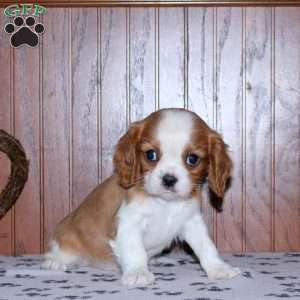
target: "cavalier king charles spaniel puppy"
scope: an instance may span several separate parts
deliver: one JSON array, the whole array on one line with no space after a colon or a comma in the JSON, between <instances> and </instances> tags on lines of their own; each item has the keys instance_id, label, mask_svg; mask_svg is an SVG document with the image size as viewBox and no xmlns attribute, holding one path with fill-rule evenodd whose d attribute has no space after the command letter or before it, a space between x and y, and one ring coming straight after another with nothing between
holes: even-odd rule
<instances>
[{"instance_id":1,"label":"cavalier king charles spaniel puppy","mask_svg":"<svg viewBox=\"0 0 300 300\"><path fill-rule=\"evenodd\" d=\"M45 256L43 267L56 270L64 270L81 262L96 263L110 260L118 262L122 272L121 283L129 287L148 285L154 281L154 275L149 271L148 260L170 245L174 239L188 242L210 279L228 279L240 274L239 269L231 266L223 261L209 236L200 211L201 183L207 178L211 190L221 199L224 195L227 181L230 176L232 164L222 138L194 113L183 109L163 109L151 114L143 120L133 123L125 135L121 137L116 147L113 159L115 173L91 192L78 208L60 222L55 231L53 239L50 243L50 250Z\"/></svg>"}]
</instances>

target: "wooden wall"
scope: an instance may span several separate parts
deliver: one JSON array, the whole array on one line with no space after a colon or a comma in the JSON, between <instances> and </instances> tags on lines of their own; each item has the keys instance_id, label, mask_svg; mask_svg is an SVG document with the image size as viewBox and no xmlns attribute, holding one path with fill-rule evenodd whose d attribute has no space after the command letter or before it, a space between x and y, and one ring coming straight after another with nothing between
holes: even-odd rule
<instances>
[{"instance_id":1,"label":"wooden wall","mask_svg":"<svg viewBox=\"0 0 300 300\"><path fill-rule=\"evenodd\" d=\"M24 145L30 160L30 177L23 193L15 206L0 222L0 254L38 253L44 251L56 223L79 204L83 197L99 182L112 173L111 159L114 146L130 122L141 118L156 109L164 107L185 107L195 111L211 126L221 132L229 145L234 164L234 174L232 186L226 196L222 213L216 213L204 196L202 209L211 234L221 251L275 251L300 250L300 35L300 8L242 7L198 8L49 8L43 19L45 29L40 46L34 49L26 47L12 49L9 45L9 37L2 29L7 20L0 9L0 127L15 135ZM0 186L4 186L10 166L5 157L0 155Z\"/></svg>"}]
</instances>

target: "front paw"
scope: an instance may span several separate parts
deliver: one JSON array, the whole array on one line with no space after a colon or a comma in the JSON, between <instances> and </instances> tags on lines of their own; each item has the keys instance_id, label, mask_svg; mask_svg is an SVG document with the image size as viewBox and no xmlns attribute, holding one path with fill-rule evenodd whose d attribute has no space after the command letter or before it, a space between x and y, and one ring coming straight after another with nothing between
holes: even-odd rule
<instances>
[{"instance_id":1,"label":"front paw","mask_svg":"<svg viewBox=\"0 0 300 300\"><path fill-rule=\"evenodd\" d=\"M209 267L206 271L209 278L210 279L230 279L240 274L241 273L239 268L230 266L230 265L224 262L220 263L218 263Z\"/></svg>"},{"instance_id":2,"label":"front paw","mask_svg":"<svg viewBox=\"0 0 300 300\"><path fill-rule=\"evenodd\" d=\"M52 258L48 258L42 263L41 267L42 269L46 269L60 271L66 271L67 269L67 265L58 260L56 260Z\"/></svg>"},{"instance_id":3,"label":"front paw","mask_svg":"<svg viewBox=\"0 0 300 300\"><path fill-rule=\"evenodd\" d=\"M151 284L154 282L155 278L153 274L147 270L138 270L129 272L123 274L121 279L121 283L129 288L140 286L146 286Z\"/></svg>"}]
</instances>

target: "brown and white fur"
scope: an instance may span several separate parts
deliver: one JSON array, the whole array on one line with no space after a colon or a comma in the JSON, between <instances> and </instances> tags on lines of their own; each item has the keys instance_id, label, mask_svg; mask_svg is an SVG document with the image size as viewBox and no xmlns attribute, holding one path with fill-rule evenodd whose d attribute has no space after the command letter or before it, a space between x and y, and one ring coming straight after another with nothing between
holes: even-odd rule
<instances>
[{"instance_id":1,"label":"brown and white fur","mask_svg":"<svg viewBox=\"0 0 300 300\"><path fill-rule=\"evenodd\" d=\"M221 259L208 233L199 208L202 181L207 178L211 189L222 199L224 195L226 184L231 172L232 164L220 135L208 127L195 113L182 109L164 109L153 113L143 120L133 123L126 134L119 141L114 156L115 174L97 187L82 203L77 209L59 223L56 230L43 266L50 269L66 269L70 266L85 261L91 263L116 259L122 270L121 282L127 286L146 285L154 282L154 275L148 270L148 260L159 253L175 239L186 241L199 259L203 268L209 277L215 279L224 279L231 278L239 274L239 269L231 267Z\"/></svg>"}]
</instances>

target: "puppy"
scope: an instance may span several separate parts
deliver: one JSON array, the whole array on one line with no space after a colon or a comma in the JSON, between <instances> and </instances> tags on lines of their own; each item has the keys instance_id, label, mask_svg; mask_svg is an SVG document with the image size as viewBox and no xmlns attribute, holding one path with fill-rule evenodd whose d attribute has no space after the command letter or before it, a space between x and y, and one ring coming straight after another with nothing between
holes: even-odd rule
<instances>
[{"instance_id":1,"label":"puppy","mask_svg":"<svg viewBox=\"0 0 300 300\"><path fill-rule=\"evenodd\" d=\"M186 241L199 259L208 276L213 279L229 279L239 274L239 269L231 267L221 259L208 233L199 208L202 181L207 178L210 187L218 197L223 198L226 184L231 172L232 164L220 135L208 127L195 113L182 109L162 109L131 125L128 131L118 142L113 159L115 174L97 187L82 203L79 207L57 225L49 252L45 256L44 268L65 270L72 265L82 262L96 263L100 261L116 260L122 269L121 282L127 286L148 285L154 281L154 275L148 270L148 260L159 253L175 239Z\"/></svg>"}]
</instances>

